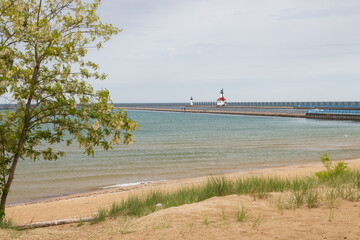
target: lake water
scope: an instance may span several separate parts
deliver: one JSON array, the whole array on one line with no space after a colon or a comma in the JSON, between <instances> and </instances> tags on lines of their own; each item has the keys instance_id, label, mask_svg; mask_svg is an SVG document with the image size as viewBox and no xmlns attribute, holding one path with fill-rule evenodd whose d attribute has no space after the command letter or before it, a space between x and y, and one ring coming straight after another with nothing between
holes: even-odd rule
<instances>
[{"instance_id":1,"label":"lake water","mask_svg":"<svg viewBox=\"0 0 360 240\"><path fill-rule=\"evenodd\" d=\"M14 183L10 192L8 203L26 202L61 195L98 189L115 185L131 185L151 181L157 181L231 172L319 161L319 156L326 152L333 160L360 158L360 123L348 121L327 121L307 119L205 114L140 111L128 111L130 117L140 124L139 130L134 133L136 142L129 146L115 146L113 150L105 151L100 150L96 152L94 158L84 155L82 150L76 145L68 147L61 145L53 148L63 150L67 153L65 157L52 162L46 161L21 161L16 172Z\"/></svg>"}]
</instances>

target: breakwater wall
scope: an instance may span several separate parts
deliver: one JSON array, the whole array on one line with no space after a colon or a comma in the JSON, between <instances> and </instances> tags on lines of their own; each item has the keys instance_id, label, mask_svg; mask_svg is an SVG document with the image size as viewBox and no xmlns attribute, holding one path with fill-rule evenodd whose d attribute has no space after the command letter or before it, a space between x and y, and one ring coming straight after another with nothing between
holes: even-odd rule
<instances>
[{"instance_id":1,"label":"breakwater wall","mask_svg":"<svg viewBox=\"0 0 360 240\"><path fill-rule=\"evenodd\" d=\"M325 120L343 120L360 121L360 110L342 110L314 109L306 111L300 112L276 112L277 108L273 108L273 112L270 108L243 108L243 112L241 108L219 107L212 107L202 108L195 106L189 106L189 105L182 108L155 108L133 107L118 107L127 110L133 110L156 111L173 112L194 113L217 114L240 115L256 116L279 117L304 118L320 119Z\"/></svg>"},{"instance_id":2,"label":"breakwater wall","mask_svg":"<svg viewBox=\"0 0 360 240\"><path fill-rule=\"evenodd\" d=\"M336 110L318 109L314 109L307 111L306 116L308 118L322 119L331 120L345 120L360 121L360 111L358 110Z\"/></svg>"},{"instance_id":3,"label":"breakwater wall","mask_svg":"<svg viewBox=\"0 0 360 240\"><path fill-rule=\"evenodd\" d=\"M127 107L118 107L127 110L136 110L155 111L176 112L182 112L197 113L218 114L240 115L259 116L280 117L306 118L306 114L304 113L290 113L274 112L270 112L240 111L234 110L230 111L226 111L226 110L221 108L217 108L206 110L200 109L196 109L196 107L186 106L185 107L180 109L160 108L149 108Z\"/></svg>"}]
</instances>

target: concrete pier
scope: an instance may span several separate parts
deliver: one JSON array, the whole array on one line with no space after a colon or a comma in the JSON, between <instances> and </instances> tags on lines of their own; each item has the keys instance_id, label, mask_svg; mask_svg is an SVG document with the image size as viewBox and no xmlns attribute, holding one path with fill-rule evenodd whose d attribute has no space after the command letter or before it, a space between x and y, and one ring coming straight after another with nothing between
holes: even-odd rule
<instances>
[{"instance_id":1,"label":"concrete pier","mask_svg":"<svg viewBox=\"0 0 360 240\"><path fill-rule=\"evenodd\" d=\"M118 107L127 110L159 111L168 112L198 113L213 114L241 115L255 116L278 117L303 118L319 119L328 120L343 120L360 121L360 110L333 110L321 109L323 110L315 109L297 109L285 107L277 107L273 108L265 107L232 107L228 106L226 107L206 106L208 107L200 106L192 106L188 105L183 107L173 107L175 108L167 107L162 108L146 107L130 107L126 106L122 107L120 106Z\"/></svg>"},{"instance_id":2,"label":"concrete pier","mask_svg":"<svg viewBox=\"0 0 360 240\"><path fill-rule=\"evenodd\" d=\"M306 115L307 118L323 119L330 120L345 120L360 121L360 111L358 110L337 110L317 109L312 109L307 112Z\"/></svg>"},{"instance_id":3,"label":"concrete pier","mask_svg":"<svg viewBox=\"0 0 360 240\"><path fill-rule=\"evenodd\" d=\"M176 112L202 113L213 114L219 114L240 115L259 116L278 117L285 117L300 118L304 118L306 117L306 113L292 113L274 112L248 111L226 110L226 108L216 108L204 110L205 109L198 109L195 107L185 106L185 107L181 109L159 108L149 108L127 107L118 107L127 110L136 110L155 111Z\"/></svg>"}]
</instances>

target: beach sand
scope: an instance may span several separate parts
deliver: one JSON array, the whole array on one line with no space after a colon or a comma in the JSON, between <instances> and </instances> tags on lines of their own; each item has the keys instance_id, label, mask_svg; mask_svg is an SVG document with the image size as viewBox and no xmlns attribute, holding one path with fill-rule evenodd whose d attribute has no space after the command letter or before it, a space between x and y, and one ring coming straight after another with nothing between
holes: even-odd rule
<instances>
[{"instance_id":1,"label":"beach sand","mask_svg":"<svg viewBox=\"0 0 360 240\"><path fill-rule=\"evenodd\" d=\"M86 223L79 228L76 223L72 224L21 231L7 230L0 229L0 239L145 239L300 239L360 239L360 203L338 200L333 209L323 202L318 208L309 209L305 206L294 210L279 210L274 202L280 193L272 193L267 199L255 199L251 196L242 196L232 195L224 197L215 197L202 202L160 210L145 217L109 220L93 225ZM30 203L7 206L6 216L18 224L27 224L33 222L90 217L100 208L109 208L113 202L119 202L132 195L142 195L155 190L170 191L186 186L192 186L206 181L206 177L183 179L146 184L124 188L116 188L84 193ZM324 169L321 163L308 164L264 169L253 171L225 174L226 178L236 178L256 175L279 176L286 178L311 175L315 172ZM245 222L238 222L235 215L243 205L249 216ZM360 159L346 161L352 169L360 169Z\"/></svg>"}]
</instances>

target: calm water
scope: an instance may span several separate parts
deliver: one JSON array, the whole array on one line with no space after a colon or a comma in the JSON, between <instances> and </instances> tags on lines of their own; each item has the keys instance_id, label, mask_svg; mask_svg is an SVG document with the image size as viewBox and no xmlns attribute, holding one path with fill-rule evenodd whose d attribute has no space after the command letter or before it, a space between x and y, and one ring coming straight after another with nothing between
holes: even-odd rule
<instances>
[{"instance_id":1,"label":"calm water","mask_svg":"<svg viewBox=\"0 0 360 240\"><path fill-rule=\"evenodd\" d=\"M261 168L319 161L319 156L326 151L332 159L351 159L360 157L360 123L344 121L325 121L305 119L201 114L140 111L128 111L131 118L138 122L141 126L135 134L135 144L128 146L118 146L109 151L97 151L94 158L82 154L82 150L75 145L71 147L57 146L58 149L65 149L67 156L54 162L42 161L35 162L27 161L21 161L18 166L13 186L9 196L9 203L23 202L72 193L93 190L108 186L189 177Z\"/></svg>"}]
</instances>

